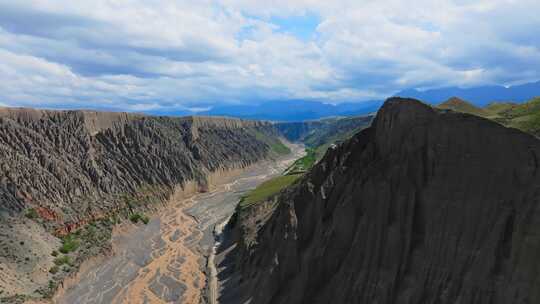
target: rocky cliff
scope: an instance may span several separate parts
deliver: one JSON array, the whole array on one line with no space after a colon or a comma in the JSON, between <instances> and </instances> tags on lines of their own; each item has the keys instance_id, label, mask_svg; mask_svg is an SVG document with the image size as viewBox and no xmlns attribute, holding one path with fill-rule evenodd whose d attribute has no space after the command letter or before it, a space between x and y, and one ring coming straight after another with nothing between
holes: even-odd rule
<instances>
[{"instance_id":1,"label":"rocky cliff","mask_svg":"<svg viewBox=\"0 0 540 304\"><path fill-rule=\"evenodd\" d=\"M86 217L122 208L127 198L143 191L158 191L164 196L174 187L193 180L205 187L207 173L243 167L269 156L272 148L257 137L261 134L274 135L270 124L236 119L195 117L177 118L142 116L123 113L102 113L86 111L46 111L22 109L7 109L0 112L0 148L2 155L0 162L0 196L3 210L18 211L33 207L42 210L41 214L57 222L75 222Z\"/></svg>"},{"instance_id":2,"label":"rocky cliff","mask_svg":"<svg viewBox=\"0 0 540 304\"><path fill-rule=\"evenodd\" d=\"M52 111L10 108L0 108L0 303L3 297L9 303L20 302L27 296L50 295L56 284L86 258L106 249L112 225L116 222L116 216L141 218L140 212L159 207L178 191L206 191L212 180L232 170L241 169L258 161L286 152L279 140L275 127L271 123L222 118L191 117L175 118L119 113L109 113L86 111Z\"/></svg>"},{"instance_id":3,"label":"rocky cliff","mask_svg":"<svg viewBox=\"0 0 540 304\"><path fill-rule=\"evenodd\" d=\"M266 303L480 303L540 303L540 172L539 168L540 142L532 136L485 119L466 114L437 110L415 100L392 98L384 104L371 126L330 151L304 178L277 197L277 208L259 231L255 242L240 242L242 254L236 264L240 279L229 286L235 302ZM222 296L224 303L232 297L226 293Z\"/></svg>"}]
</instances>

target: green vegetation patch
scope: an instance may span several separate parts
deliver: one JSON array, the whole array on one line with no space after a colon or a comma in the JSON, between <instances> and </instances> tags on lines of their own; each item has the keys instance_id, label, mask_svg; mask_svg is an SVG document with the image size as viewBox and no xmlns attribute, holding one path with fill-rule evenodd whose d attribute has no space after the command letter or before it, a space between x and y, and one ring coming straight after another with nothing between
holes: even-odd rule
<instances>
[{"instance_id":1,"label":"green vegetation patch","mask_svg":"<svg viewBox=\"0 0 540 304\"><path fill-rule=\"evenodd\" d=\"M499 116L499 113L510 110L518 104L507 102L494 102L489 104L483 109L486 110L488 114L487 118L495 118Z\"/></svg>"},{"instance_id":2,"label":"green vegetation patch","mask_svg":"<svg viewBox=\"0 0 540 304\"><path fill-rule=\"evenodd\" d=\"M79 247L80 243L77 233L71 233L62 238L62 245L59 250L62 254L67 254L74 251Z\"/></svg>"},{"instance_id":3,"label":"green vegetation patch","mask_svg":"<svg viewBox=\"0 0 540 304\"><path fill-rule=\"evenodd\" d=\"M149 220L149 218L145 215L139 213L135 213L131 215L130 215L129 219L134 223L138 223L139 221L145 224L148 224Z\"/></svg>"},{"instance_id":4,"label":"green vegetation patch","mask_svg":"<svg viewBox=\"0 0 540 304\"><path fill-rule=\"evenodd\" d=\"M54 259L54 262L56 266L60 266L65 264L68 265L72 265L71 260L69 256L63 255L65 256L58 257Z\"/></svg>"},{"instance_id":5,"label":"green vegetation patch","mask_svg":"<svg viewBox=\"0 0 540 304\"><path fill-rule=\"evenodd\" d=\"M493 102L483 108L477 108L472 105L464 103L459 103L451 104L452 107L448 107L455 111L462 112L484 117L495 121L505 126L515 128L528 133L532 134L536 136L540 136L540 96L522 104L508 102ZM438 108L446 108L442 105L439 105ZM476 110L472 110L473 106Z\"/></svg>"},{"instance_id":6,"label":"green vegetation patch","mask_svg":"<svg viewBox=\"0 0 540 304\"><path fill-rule=\"evenodd\" d=\"M270 144L271 150L277 153L277 154L284 155L291 153L291 150L278 139Z\"/></svg>"},{"instance_id":7,"label":"green vegetation patch","mask_svg":"<svg viewBox=\"0 0 540 304\"><path fill-rule=\"evenodd\" d=\"M513 127L537 136L540 136L540 98L534 98L528 102L521 104L501 104L503 105L491 104L489 107L500 110L492 115L490 118L506 126Z\"/></svg>"},{"instance_id":8,"label":"green vegetation patch","mask_svg":"<svg viewBox=\"0 0 540 304\"><path fill-rule=\"evenodd\" d=\"M25 217L29 218L30 219L35 219L39 217L39 216L37 212L34 208L30 208L25 210Z\"/></svg>"},{"instance_id":9,"label":"green vegetation patch","mask_svg":"<svg viewBox=\"0 0 540 304\"><path fill-rule=\"evenodd\" d=\"M317 153L316 149L312 148L306 148L306 154L304 157L297 159L287 170L286 169L287 175L303 173L310 169L315 163L317 160Z\"/></svg>"},{"instance_id":10,"label":"green vegetation patch","mask_svg":"<svg viewBox=\"0 0 540 304\"><path fill-rule=\"evenodd\" d=\"M259 131L252 131L252 133L255 137L256 139L265 143L270 147L271 151L279 155L286 155L292 152L291 151L291 150L277 138L273 136L266 135L263 133Z\"/></svg>"},{"instance_id":11,"label":"green vegetation patch","mask_svg":"<svg viewBox=\"0 0 540 304\"><path fill-rule=\"evenodd\" d=\"M301 174L290 174L276 177L263 183L242 198L239 204L240 208L244 208L248 207L253 204L263 201L274 195L278 193L283 189L292 184L303 175Z\"/></svg>"}]
</instances>

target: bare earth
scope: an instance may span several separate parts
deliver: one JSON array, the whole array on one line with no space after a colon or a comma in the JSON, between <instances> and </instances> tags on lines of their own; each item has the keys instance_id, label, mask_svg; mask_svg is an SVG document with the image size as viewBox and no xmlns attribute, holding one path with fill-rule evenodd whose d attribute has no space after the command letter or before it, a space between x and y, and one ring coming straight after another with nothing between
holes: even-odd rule
<instances>
[{"instance_id":1,"label":"bare earth","mask_svg":"<svg viewBox=\"0 0 540 304\"><path fill-rule=\"evenodd\" d=\"M215 225L230 217L241 195L271 177L279 174L296 159L303 155L303 147L299 145L292 145L292 154L276 162L266 162L250 168L229 183L217 186L213 191L196 195L186 200L177 202L151 219L148 225L125 227L115 233L112 240L114 251L111 257L97 265L79 273L79 281L56 298L56 303L78 303L203 303L207 301L212 304L217 303L215 272L212 261L214 240L212 233ZM205 270L208 264L208 296L206 296L206 277Z\"/></svg>"}]
</instances>

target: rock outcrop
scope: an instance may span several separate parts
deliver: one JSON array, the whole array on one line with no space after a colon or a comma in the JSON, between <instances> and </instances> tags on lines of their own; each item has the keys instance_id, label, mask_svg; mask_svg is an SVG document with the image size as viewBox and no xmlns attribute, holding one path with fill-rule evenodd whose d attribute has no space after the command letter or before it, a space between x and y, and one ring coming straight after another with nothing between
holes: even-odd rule
<instances>
[{"instance_id":1,"label":"rock outcrop","mask_svg":"<svg viewBox=\"0 0 540 304\"><path fill-rule=\"evenodd\" d=\"M108 113L85 111L49 111L26 109L1 109L0 114L0 197L3 211L15 212L34 207L44 219L60 224L74 223L135 204L150 203L137 198L146 192L156 193L155 199L164 201L175 186L194 181L204 187L208 173L245 167L271 155L271 147L261 138L278 136L270 123L221 118L189 117L180 118L156 117L122 113Z\"/></svg>"},{"instance_id":2,"label":"rock outcrop","mask_svg":"<svg viewBox=\"0 0 540 304\"><path fill-rule=\"evenodd\" d=\"M540 141L535 137L482 118L466 114L437 110L415 100L392 98L384 104L371 126L332 150L298 183L277 197L278 205L270 218L259 231L256 241L239 250L244 253L235 266L239 274L238 289L234 290L236 303L278 304L283 303L404 303L480 303L540 303Z\"/></svg>"}]
</instances>

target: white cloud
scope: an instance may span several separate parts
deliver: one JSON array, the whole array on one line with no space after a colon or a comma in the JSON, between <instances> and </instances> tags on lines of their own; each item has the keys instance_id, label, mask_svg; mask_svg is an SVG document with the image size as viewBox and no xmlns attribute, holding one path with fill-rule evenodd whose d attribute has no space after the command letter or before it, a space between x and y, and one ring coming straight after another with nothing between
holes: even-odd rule
<instances>
[{"instance_id":1,"label":"white cloud","mask_svg":"<svg viewBox=\"0 0 540 304\"><path fill-rule=\"evenodd\" d=\"M287 98L306 98L334 102L382 98L398 90L409 87L472 86L482 84L508 84L540 79L540 38L536 33L540 20L540 2L531 0L431 1L348 1L282 0L270 2L238 0L210 1L146 1L140 0L104 1L0 1L0 101L12 105L69 107L93 107L134 110L204 108L209 104L224 102L236 103L257 100ZM274 24L273 17L290 18L292 27L296 17L316 15L320 22L310 40L296 37L280 25Z\"/></svg>"}]
</instances>

